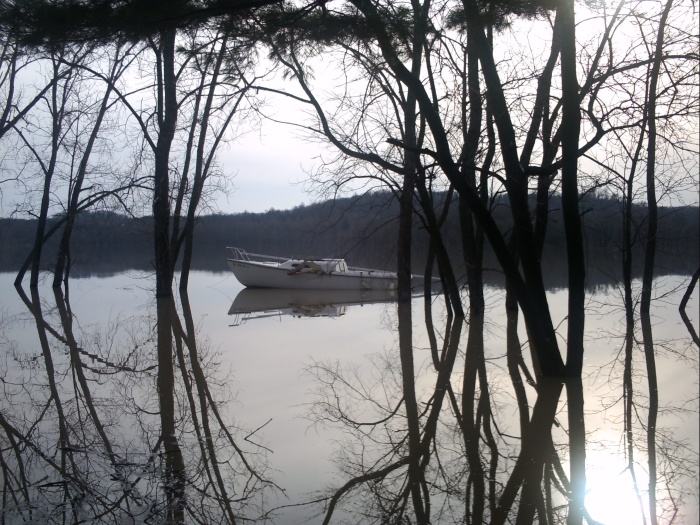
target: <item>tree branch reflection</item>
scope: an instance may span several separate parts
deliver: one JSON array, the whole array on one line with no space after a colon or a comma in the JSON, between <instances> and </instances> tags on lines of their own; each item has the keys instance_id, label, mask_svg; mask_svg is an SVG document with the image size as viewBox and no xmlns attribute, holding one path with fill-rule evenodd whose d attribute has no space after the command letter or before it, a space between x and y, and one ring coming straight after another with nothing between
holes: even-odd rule
<instances>
[{"instance_id":1,"label":"tree branch reflection","mask_svg":"<svg viewBox=\"0 0 700 525\"><path fill-rule=\"evenodd\" d=\"M30 288L30 296L20 287L16 288L34 324L40 353L33 355L18 347L2 372L4 396L0 411L0 467L2 471L4 501L2 515L3 522L77 523L81 522L122 523L126 520L163 523L210 522L235 523L259 518L267 493L279 489L266 475L266 448L254 444L255 431L239 436L242 429L222 414L220 398L226 393L226 378L215 369L215 357L197 333L188 297L182 295L179 310L172 298L158 298L154 318L147 314L112 320L109 325L82 325L72 309L67 288L56 288L47 296L42 296L42 287ZM167 330L174 343L170 372L155 342L155 330Z\"/></svg>"},{"instance_id":2,"label":"tree branch reflection","mask_svg":"<svg viewBox=\"0 0 700 525\"><path fill-rule=\"evenodd\" d=\"M591 397L586 378L539 378L535 381L522 354L515 304L505 296L507 319L503 355L493 347L500 344L490 331L487 315L470 314L467 322L455 315L447 305L424 301L428 345L424 353L417 343L406 305L397 305L394 320L399 337L396 348L371 358L369 368L346 368L340 363L316 362L307 369L317 381L316 400L311 407L311 418L318 423L342 429L345 435L336 463L346 480L314 502L323 503L323 523L354 522L385 524L402 523L442 523L591 524L610 523L607 511L596 504L589 508L588 493L601 490L597 477L589 478L587 470L611 446L599 437L597 401ZM647 519L655 508L659 523L673 523L668 510L660 510L669 504L679 506L693 475L673 464L682 445L656 435L658 396L650 395L645 427L647 438L640 452L629 424L619 426L620 439L627 435L627 468L634 475L641 462L650 479L648 489L638 493L638 501L644 500ZM657 371L647 363L643 371L633 372L627 366L619 382L613 380L609 387L625 398L624 411L628 419L643 409L635 389L643 372L651 388L658 390ZM654 448L664 447L664 474L657 473ZM661 487L653 479L664 479L664 501L654 499ZM632 313L632 327L645 321ZM408 409L406 390L413 399L414 409ZM463 373L456 364L462 359ZM633 331L630 341L638 341ZM611 373L605 368L596 373ZM653 357L654 348L646 350Z\"/></svg>"}]
</instances>

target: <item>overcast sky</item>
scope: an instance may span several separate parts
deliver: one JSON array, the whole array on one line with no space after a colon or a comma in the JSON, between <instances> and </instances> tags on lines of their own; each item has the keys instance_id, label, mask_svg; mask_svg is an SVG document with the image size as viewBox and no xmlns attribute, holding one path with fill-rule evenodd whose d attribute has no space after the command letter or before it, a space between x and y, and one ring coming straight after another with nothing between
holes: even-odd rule
<instances>
[{"instance_id":1,"label":"overcast sky","mask_svg":"<svg viewBox=\"0 0 700 525\"><path fill-rule=\"evenodd\" d=\"M217 204L221 211L226 213L251 212L262 212L271 209L289 209L301 204L308 204L315 201L317 197L305 191L309 171L320 164L319 156L325 152L325 157L336 154L335 148L303 136L307 131L283 122L305 125L315 125L316 121L308 116L309 108L290 99L269 93L265 98L266 102L262 110L270 119L263 119L251 132L236 139L231 144L230 148L222 147L217 154L218 161L226 171L234 173L233 184L236 189L225 198L218 199ZM325 93L331 93L343 86L344 78L336 79L333 66L321 60L313 62L316 79L316 96L323 99ZM305 98L296 83L280 79L278 73L266 81L267 85Z\"/></svg>"},{"instance_id":2,"label":"overcast sky","mask_svg":"<svg viewBox=\"0 0 700 525\"><path fill-rule=\"evenodd\" d=\"M319 145L307 143L282 126L268 122L263 124L262 133L254 132L240 138L232 144L230 149L220 152L219 159L226 171L234 173L233 184L235 189L228 196L217 199L217 205L220 211L225 213L252 212L262 212L271 209L288 209L301 204L309 204L313 198L304 191L305 171L311 167L320 150Z\"/></svg>"},{"instance_id":3,"label":"overcast sky","mask_svg":"<svg viewBox=\"0 0 700 525\"><path fill-rule=\"evenodd\" d=\"M304 192L305 168L309 168L313 162L312 157L318 154L319 146L307 144L286 134L279 134L275 137L261 137L255 133L237 140L229 150L220 152L219 159L226 172L235 174L231 180L232 190L216 199L215 207L221 213L262 212L272 209L289 209L301 204L313 203L313 197ZM7 217L13 212L17 203L17 187L12 183L4 183L0 189L2 193L0 197L0 216Z\"/></svg>"},{"instance_id":4,"label":"overcast sky","mask_svg":"<svg viewBox=\"0 0 700 525\"><path fill-rule=\"evenodd\" d=\"M263 119L258 128L257 123L251 125L255 130L220 148L217 156L218 162L225 173L234 175L230 182L228 194L217 199L213 208L221 213L262 212L272 209L289 209L299 205L313 203L316 197L306 192L309 171L320 165L319 155L324 152L322 144L301 138L299 132L292 127ZM308 119L302 108L287 99L270 95L265 111L277 119L298 123ZM321 59L314 65L315 79L327 93L332 93L337 89L343 89L345 80L332 60ZM3 183L0 187L0 216L7 216L15 209L20 193L14 183ZM697 203L697 171L694 171L694 187L683 192L685 203ZM524 40L519 44L533 46L535 41L530 31L512 33L511 38ZM277 87L295 91L293 83L280 81ZM4 168L9 167L0 149L0 165ZM12 176L4 171L0 176L0 180ZM697 163L688 169L697 170Z\"/></svg>"},{"instance_id":5,"label":"overcast sky","mask_svg":"<svg viewBox=\"0 0 700 525\"><path fill-rule=\"evenodd\" d=\"M299 205L313 202L315 197L305 191L307 177L306 172L319 162L318 157L323 150L323 145L301 137L299 128L263 118L250 123L251 130L228 143L222 144L217 153L217 161L222 171L233 176L229 180L227 194L219 196L213 204L215 210L223 213L262 212L272 209L289 209ZM0 216L9 217L23 198L24 189L9 179L16 174L10 154L13 150L12 140L1 145L10 149L0 151L0 160L3 169L0 175L0 181L5 180L0 186ZM261 111L275 119L298 124L309 121L300 106L283 97L270 95ZM266 82L278 82L272 87L294 91L295 83L273 79ZM323 72L323 63L318 69Z\"/></svg>"}]
</instances>

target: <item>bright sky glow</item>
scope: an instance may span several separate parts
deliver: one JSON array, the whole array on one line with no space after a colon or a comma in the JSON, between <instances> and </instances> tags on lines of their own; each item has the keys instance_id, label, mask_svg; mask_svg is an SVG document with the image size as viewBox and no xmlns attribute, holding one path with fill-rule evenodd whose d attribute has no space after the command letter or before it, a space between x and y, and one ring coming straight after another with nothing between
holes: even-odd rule
<instances>
[{"instance_id":1,"label":"bright sky glow","mask_svg":"<svg viewBox=\"0 0 700 525\"><path fill-rule=\"evenodd\" d=\"M586 507L592 518L606 525L625 524L643 524L644 520L630 471L626 469L623 463L624 458L604 452L589 453L587 460L587 482ZM637 469L638 482L642 488L648 483L648 478L641 469Z\"/></svg>"}]
</instances>

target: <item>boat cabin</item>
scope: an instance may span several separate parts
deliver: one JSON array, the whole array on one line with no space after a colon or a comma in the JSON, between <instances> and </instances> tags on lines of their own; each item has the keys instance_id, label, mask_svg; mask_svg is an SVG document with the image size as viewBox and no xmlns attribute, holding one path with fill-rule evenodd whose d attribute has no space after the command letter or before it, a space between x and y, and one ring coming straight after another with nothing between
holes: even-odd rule
<instances>
[{"instance_id":1,"label":"boat cabin","mask_svg":"<svg viewBox=\"0 0 700 525\"><path fill-rule=\"evenodd\" d=\"M294 259L281 263L279 267L282 268L287 269L290 274L305 272L312 272L320 274L341 273L346 273L348 269L345 259L327 259L309 260Z\"/></svg>"}]
</instances>

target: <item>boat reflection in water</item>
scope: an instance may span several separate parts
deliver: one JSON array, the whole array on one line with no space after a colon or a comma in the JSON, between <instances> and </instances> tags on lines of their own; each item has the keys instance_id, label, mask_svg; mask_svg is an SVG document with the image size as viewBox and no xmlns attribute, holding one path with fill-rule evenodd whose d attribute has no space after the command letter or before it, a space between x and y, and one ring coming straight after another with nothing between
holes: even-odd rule
<instances>
[{"instance_id":1,"label":"boat reflection in water","mask_svg":"<svg viewBox=\"0 0 700 525\"><path fill-rule=\"evenodd\" d=\"M227 314L234 316L233 326L237 326L249 320L262 318L282 316L286 315L296 317L339 317L346 314L348 307L379 303L386 303L395 301L397 297L395 290L313 290L269 288L244 288L236 296Z\"/></svg>"}]
</instances>

